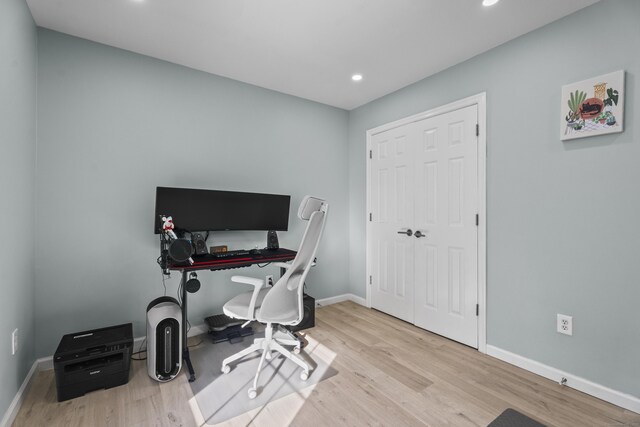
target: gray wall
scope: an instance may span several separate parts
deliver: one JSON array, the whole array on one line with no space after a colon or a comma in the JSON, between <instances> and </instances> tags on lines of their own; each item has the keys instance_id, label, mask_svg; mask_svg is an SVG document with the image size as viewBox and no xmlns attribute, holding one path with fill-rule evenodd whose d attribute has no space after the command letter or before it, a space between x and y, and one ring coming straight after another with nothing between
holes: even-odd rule
<instances>
[{"instance_id":1,"label":"gray wall","mask_svg":"<svg viewBox=\"0 0 640 427\"><path fill-rule=\"evenodd\" d=\"M488 102L488 343L624 392L640 397L640 330L639 301L640 190L640 144L637 124L640 118L637 107L640 97L636 83L640 68L638 49L640 42L640 3L636 0L615 0L602 2L385 97L350 112L349 131L350 231L350 291L365 296L365 133L367 129L486 90ZM625 132L620 134L563 142L559 141L560 86L620 69L626 70ZM574 334L571 338L555 332L556 312L574 316Z\"/></svg>"},{"instance_id":2,"label":"gray wall","mask_svg":"<svg viewBox=\"0 0 640 427\"><path fill-rule=\"evenodd\" d=\"M134 321L136 335L143 335L145 304L165 291L155 261L158 241L151 233L155 185L180 186L292 194L291 231L280 234L282 246L296 247L304 228L292 215L303 194L312 193L327 197L333 206L319 257L322 265L309 278L311 293L320 298L347 292L365 296L365 130L485 90L488 96L488 343L631 394L640 395L640 379L636 361L640 359L638 303L640 299L638 251L640 194L635 187L640 178L636 80L640 67L636 51L640 41L640 2L633 0L607 0L445 71L357 109L350 113L46 30L39 30L38 147L37 210L31 195L35 138L34 37L33 24L22 1L12 0L0 8L1 128L11 154L3 156L2 195L19 226L4 231L18 244L21 256L3 268L10 304L0 313L3 336L7 337L16 323L21 329L24 357L0 359L0 368L19 384L32 360L30 343L23 338L33 331L30 314L32 273L27 261L33 250L30 223L36 210L35 314L38 357L52 354L61 334L118 322ZM564 143L557 138L561 85L619 69L627 70L626 132ZM202 273L203 290L191 298L191 323L198 324L240 289L227 282L231 274L264 275L275 270L255 268L223 273ZM264 233L215 233L209 244L228 244L233 248L263 246ZM555 313L574 315L574 337L555 333ZM4 388L0 403L5 406L16 391ZM168 295L176 295L177 277L166 282ZM599 22L597 37L585 38L585 28L591 28Z\"/></svg>"},{"instance_id":3,"label":"gray wall","mask_svg":"<svg viewBox=\"0 0 640 427\"><path fill-rule=\"evenodd\" d=\"M0 157L0 210L3 219L2 240L0 247L0 287L2 294L2 306L0 310L0 376L2 383L0 390L0 419L4 414L34 361L34 330L33 307L34 276L33 271L34 247L34 192L36 149L36 73L37 69L36 28L24 0L1 0L0 5L0 146L2 150ZM15 328L19 328L19 351L15 356L11 356L11 333Z\"/></svg>"},{"instance_id":4,"label":"gray wall","mask_svg":"<svg viewBox=\"0 0 640 427\"><path fill-rule=\"evenodd\" d=\"M347 140L348 112L47 30L38 29L39 68L38 81L39 132L36 229L37 233L36 294L37 356L52 355L61 334L128 321L134 322L135 336L144 335L146 303L164 293L160 270L156 264L159 238L153 234L155 186L172 186L292 194L290 230L279 234L282 247L297 248L306 224L296 219L297 206L306 193L326 197L331 206L325 234L318 256L320 263L307 280L310 293L318 299L343 293L348 289L348 235ZM260 276L277 273L276 268L253 268L200 274L202 289L190 299L190 324L203 324L203 317L221 312L221 305L238 292L250 290L245 286L230 283L229 277L236 274ZM266 232L221 232L213 234L208 244L228 244L233 249L266 246ZM177 276L167 282L168 295L176 295Z\"/></svg>"}]
</instances>

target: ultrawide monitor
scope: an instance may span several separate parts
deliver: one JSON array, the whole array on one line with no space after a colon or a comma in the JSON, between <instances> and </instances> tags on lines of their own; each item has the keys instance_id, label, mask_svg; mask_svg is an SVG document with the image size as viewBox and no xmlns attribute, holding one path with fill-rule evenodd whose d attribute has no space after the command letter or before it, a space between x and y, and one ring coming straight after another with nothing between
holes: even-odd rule
<instances>
[{"instance_id":1,"label":"ultrawide monitor","mask_svg":"<svg viewBox=\"0 0 640 427\"><path fill-rule=\"evenodd\" d=\"M287 231L288 227L290 196L281 195L225 191L162 187L157 187L156 192L155 223L154 230L156 234L160 233L162 225L161 216L172 216L176 231L190 231L251 230L266 230Z\"/></svg>"}]
</instances>

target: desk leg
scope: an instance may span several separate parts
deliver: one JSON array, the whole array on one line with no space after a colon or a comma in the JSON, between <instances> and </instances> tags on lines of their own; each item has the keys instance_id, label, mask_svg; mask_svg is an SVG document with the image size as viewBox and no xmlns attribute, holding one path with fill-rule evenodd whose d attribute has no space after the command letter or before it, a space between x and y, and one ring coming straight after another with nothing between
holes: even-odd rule
<instances>
[{"instance_id":1,"label":"desk leg","mask_svg":"<svg viewBox=\"0 0 640 427\"><path fill-rule=\"evenodd\" d=\"M182 329L183 340L182 344L183 348L183 359L187 366L189 373L189 382L195 381L195 373L191 362L190 357L187 340L187 294L186 287L187 275L187 271L183 269L182 276Z\"/></svg>"}]
</instances>

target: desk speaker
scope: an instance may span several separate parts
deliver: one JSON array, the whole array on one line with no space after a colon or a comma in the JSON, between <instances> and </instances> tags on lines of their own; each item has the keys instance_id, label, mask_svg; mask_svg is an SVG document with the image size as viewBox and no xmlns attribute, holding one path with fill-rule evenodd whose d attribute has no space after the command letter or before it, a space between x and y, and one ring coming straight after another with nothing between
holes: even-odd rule
<instances>
[{"instance_id":1,"label":"desk speaker","mask_svg":"<svg viewBox=\"0 0 640 427\"><path fill-rule=\"evenodd\" d=\"M303 317L301 321L298 325L292 325L286 327L292 332L295 332L315 327L315 299L307 294L304 294L303 303L304 312Z\"/></svg>"},{"instance_id":2,"label":"desk speaker","mask_svg":"<svg viewBox=\"0 0 640 427\"><path fill-rule=\"evenodd\" d=\"M198 233L194 233L192 236L192 244L196 255L204 255L208 253L206 242L203 235Z\"/></svg>"},{"instance_id":3,"label":"desk speaker","mask_svg":"<svg viewBox=\"0 0 640 427\"><path fill-rule=\"evenodd\" d=\"M279 243L278 239L277 232L273 230L269 230L267 234L267 249L270 250L275 250L279 249Z\"/></svg>"}]
</instances>

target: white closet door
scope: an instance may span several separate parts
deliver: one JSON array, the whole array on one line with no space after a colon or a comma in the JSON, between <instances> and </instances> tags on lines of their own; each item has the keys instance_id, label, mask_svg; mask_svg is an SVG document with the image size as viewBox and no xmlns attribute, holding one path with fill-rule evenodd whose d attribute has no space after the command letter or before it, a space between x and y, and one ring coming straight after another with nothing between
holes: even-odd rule
<instances>
[{"instance_id":1,"label":"white closet door","mask_svg":"<svg viewBox=\"0 0 640 427\"><path fill-rule=\"evenodd\" d=\"M478 344L478 323L476 309L478 301L477 236L476 218L478 202L478 152L476 126L478 114L476 105L464 108L415 123L417 136L414 154L415 162L415 216L412 225L426 237L414 238L416 244L414 323L420 327L476 348Z\"/></svg>"},{"instance_id":2,"label":"white closet door","mask_svg":"<svg viewBox=\"0 0 640 427\"><path fill-rule=\"evenodd\" d=\"M411 126L404 126L375 135L372 140L371 149L370 190L371 194L372 218L370 232L370 251L372 263L371 306L413 324L414 294L414 237L397 233L413 227L414 201L413 155L412 155L414 135Z\"/></svg>"}]
</instances>

